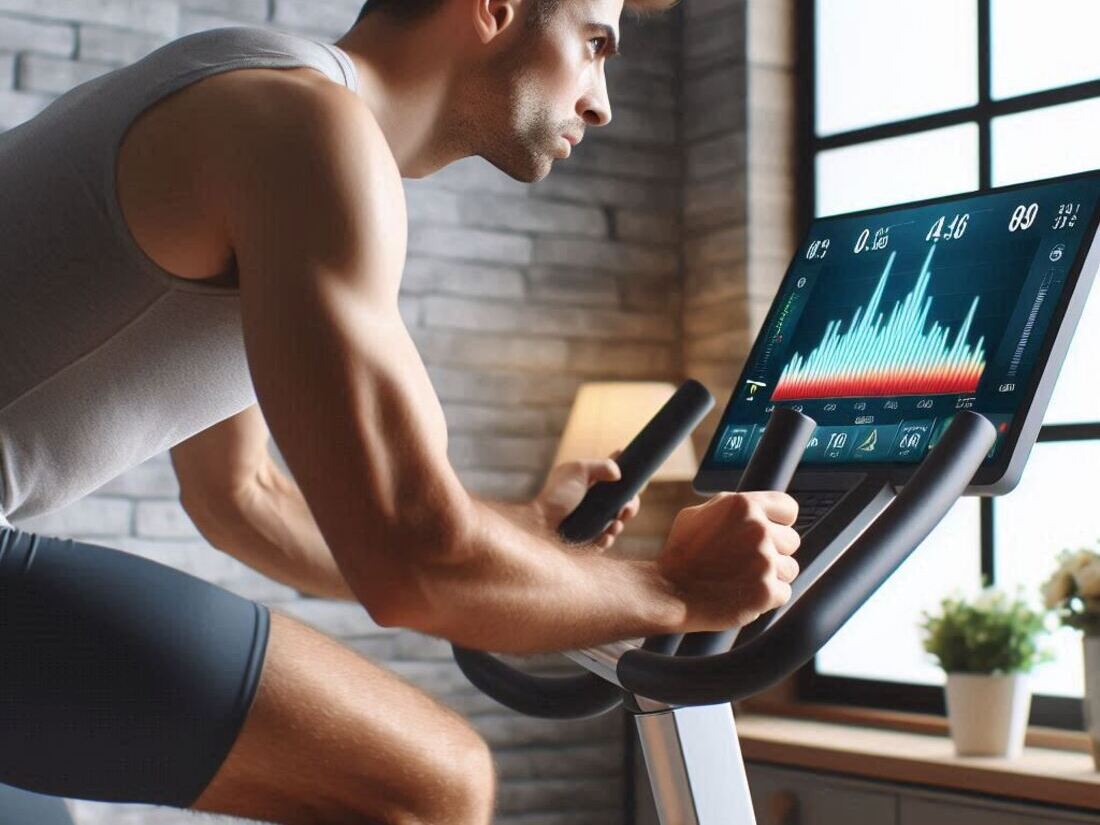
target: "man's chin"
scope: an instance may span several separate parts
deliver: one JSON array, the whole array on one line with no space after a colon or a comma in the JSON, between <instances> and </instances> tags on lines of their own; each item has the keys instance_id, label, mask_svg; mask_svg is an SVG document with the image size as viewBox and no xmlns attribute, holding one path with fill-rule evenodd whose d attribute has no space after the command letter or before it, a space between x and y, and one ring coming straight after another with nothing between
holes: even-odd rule
<instances>
[{"instance_id":1,"label":"man's chin","mask_svg":"<svg viewBox=\"0 0 1100 825\"><path fill-rule=\"evenodd\" d=\"M485 157L490 163L513 179L525 183L535 183L547 177L552 170L553 160L550 156L544 154L527 158L522 162L514 162L502 163L490 157Z\"/></svg>"}]
</instances>

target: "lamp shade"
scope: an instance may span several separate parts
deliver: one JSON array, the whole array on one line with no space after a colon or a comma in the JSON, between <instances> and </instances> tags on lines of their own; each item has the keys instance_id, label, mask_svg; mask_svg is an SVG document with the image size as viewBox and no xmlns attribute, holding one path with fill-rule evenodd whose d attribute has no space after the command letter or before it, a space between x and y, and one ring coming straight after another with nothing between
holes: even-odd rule
<instances>
[{"instance_id":1,"label":"lamp shade","mask_svg":"<svg viewBox=\"0 0 1100 825\"><path fill-rule=\"evenodd\" d=\"M555 457L554 465L573 460L602 458L626 446L674 393L676 388L673 384L662 382L598 382L583 384L578 391ZM690 438L683 441L652 477L652 481L680 481L693 479L697 468L696 455Z\"/></svg>"}]
</instances>

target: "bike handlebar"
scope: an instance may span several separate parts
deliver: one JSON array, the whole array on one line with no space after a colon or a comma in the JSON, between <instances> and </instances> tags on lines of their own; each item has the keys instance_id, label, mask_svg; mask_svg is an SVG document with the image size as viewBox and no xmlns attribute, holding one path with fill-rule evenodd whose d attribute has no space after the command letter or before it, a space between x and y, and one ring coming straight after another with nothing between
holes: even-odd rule
<instances>
[{"instance_id":1,"label":"bike handlebar","mask_svg":"<svg viewBox=\"0 0 1100 825\"><path fill-rule=\"evenodd\" d=\"M740 647L721 654L715 651L729 641L729 632L691 634L676 651L677 636L651 637L642 648L629 649L615 663L615 674L621 688L590 673L565 677L534 676L512 668L489 654L455 647L455 657L461 669L476 686L508 707L530 715L551 718L575 718L603 713L619 705L623 689L647 698L675 704L705 704L742 699L777 683L810 660L894 571L939 522L963 492L996 440L996 430L986 418L970 410L959 414L898 495L842 556L763 633ZM774 411L768 427L743 476L738 490L786 488L814 422L795 412L781 407ZM687 655L693 648L705 655Z\"/></svg>"},{"instance_id":2,"label":"bike handlebar","mask_svg":"<svg viewBox=\"0 0 1100 825\"><path fill-rule=\"evenodd\" d=\"M775 684L809 661L906 559L915 547L927 536L959 498L995 442L996 430L986 418L970 410L959 414L895 499L812 587L769 628L747 644L722 654L695 657L667 656L642 650L629 650L620 657L615 671L622 688L654 700L678 704L706 704L743 699Z\"/></svg>"}]
</instances>

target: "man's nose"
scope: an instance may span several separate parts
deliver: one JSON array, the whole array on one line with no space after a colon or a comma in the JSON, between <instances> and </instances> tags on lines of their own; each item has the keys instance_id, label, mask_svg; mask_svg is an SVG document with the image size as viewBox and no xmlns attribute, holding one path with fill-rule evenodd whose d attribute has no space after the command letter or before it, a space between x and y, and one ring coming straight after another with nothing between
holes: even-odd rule
<instances>
[{"instance_id":1,"label":"man's nose","mask_svg":"<svg viewBox=\"0 0 1100 825\"><path fill-rule=\"evenodd\" d=\"M611 121L613 117L605 83L600 83L598 87L593 90L578 101L577 112L588 126L607 126Z\"/></svg>"}]
</instances>

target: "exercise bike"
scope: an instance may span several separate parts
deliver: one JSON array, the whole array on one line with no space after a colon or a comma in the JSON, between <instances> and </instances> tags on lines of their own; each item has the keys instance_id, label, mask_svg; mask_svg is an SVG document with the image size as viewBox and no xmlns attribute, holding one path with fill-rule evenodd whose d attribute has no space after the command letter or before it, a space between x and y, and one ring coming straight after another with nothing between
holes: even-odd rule
<instances>
[{"instance_id":1,"label":"exercise bike","mask_svg":"<svg viewBox=\"0 0 1100 825\"><path fill-rule=\"evenodd\" d=\"M596 716L622 706L634 718L662 825L755 825L755 817L731 703L755 694L780 681L810 660L926 537L963 492L996 440L995 427L979 413L960 413L902 491L813 587L778 610L758 618L740 645L735 631L652 637L639 644L620 642L564 653L587 671L577 676L539 676L520 671L487 653L454 646L455 660L473 684L500 703L526 715L560 719ZM584 516L565 525L572 541L583 537L574 522L582 521L590 527L588 538L595 538L648 477L638 467L656 468L687 428L680 423L671 439L656 445L660 425L633 442L620 457L624 478L607 487L593 488L577 512ZM814 428L814 420L791 409L777 407L742 477L740 491L786 489ZM688 385L686 391L698 395L700 387Z\"/></svg>"}]
</instances>

